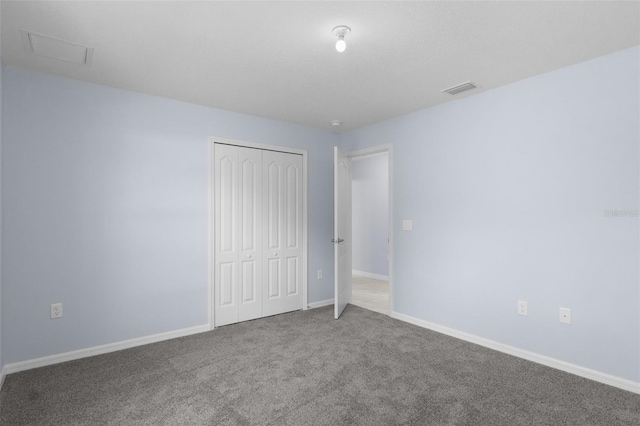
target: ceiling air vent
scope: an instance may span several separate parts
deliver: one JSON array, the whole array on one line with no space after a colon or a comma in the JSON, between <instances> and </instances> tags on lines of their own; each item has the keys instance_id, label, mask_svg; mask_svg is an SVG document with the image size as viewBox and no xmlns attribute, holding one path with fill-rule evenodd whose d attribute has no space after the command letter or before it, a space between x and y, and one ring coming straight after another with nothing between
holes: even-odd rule
<instances>
[{"instance_id":1,"label":"ceiling air vent","mask_svg":"<svg viewBox=\"0 0 640 426\"><path fill-rule=\"evenodd\" d=\"M442 92L445 92L451 94L449 95L454 95L459 93L473 89L477 87L473 82L469 81L468 81L461 84L442 90Z\"/></svg>"},{"instance_id":2,"label":"ceiling air vent","mask_svg":"<svg viewBox=\"0 0 640 426\"><path fill-rule=\"evenodd\" d=\"M21 28L22 39L26 51L30 53L34 53L41 56L88 66L92 64L91 63L93 52L93 48L75 43L36 33Z\"/></svg>"}]
</instances>

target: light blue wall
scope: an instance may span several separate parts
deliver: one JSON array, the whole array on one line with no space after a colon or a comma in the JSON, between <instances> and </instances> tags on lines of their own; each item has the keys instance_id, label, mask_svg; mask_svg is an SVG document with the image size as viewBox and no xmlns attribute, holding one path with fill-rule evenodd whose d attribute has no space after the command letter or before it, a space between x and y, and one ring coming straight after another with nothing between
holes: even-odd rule
<instances>
[{"instance_id":1,"label":"light blue wall","mask_svg":"<svg viewBox=\"0 0 640 426\"><path fill-rule=\"evenodd\" d=\"M207 292L209 137L214 136L306 149L309 153L309 272L310 302L328 299L333 295L332 252L333 167L332 148L339 138L328 132L17 69L6 66L4 77L5 104L4 153L4 277L2 297L5 301L3 323L12 325L3 331L4 361L9 363L208 323ZM63 302L63 319L49 320L49 304ZM317 268L325 271L324 281L315 280Z\"/></svg>"},{"instance_id":2,"label":"light blue wall","mask_svg":"<svg viewBox=\"0 0 640 426\"><path fill-rule=\"evenodd\" d=\"M394 311L627 379L640 382L639 218L635 217L605 217L604 210L639 208L639 58L636 47L341 135L344 150L391 143L394 150ZM571 307L573 324L565 325L558 322L559 307ZM516 300L528 300L529 316L516 315ZM402 219L413 219L412 232L401 231Z\"/></svg>"},{"instance_id":3,"label":"light blue wall","mask_svg":"<svg viewBox=\"0 0 640 426\"><path fill-rule=\"evenodd\" d=\"M605 218L604 209L638 209L639 199L639 48L634 48L341 135L341 145L347 150L388 143L394 144L395 311L631 380L640 381L639 218ZM332 298L332 146L338 141L334 135L308 128L5 67L1 76L4 102L2 176L3 206L2 361L6 363L207 323L206 300L208 139L211 135L309 149L310 302ZM64 319L48 320L48 305L54 302L64 302ZM573 325L562 325L557 321L559 306L572 308ZM515 315L517 299L529 301L529 317ZM413 232L401 232L401 219L413 219ZM325 271L324 281L314 279L317 268Z\"/></svg>"},{"instance_id":4,"label":"light blue wall","mask_svg":"<svg viewBox=\"0 0 640 426\"><path fill-rule=\"evenodd\" d=\"M371 156L357 157L352 160L352 266L353 270L384 276L388 276L388 156L385 152Z\"/></svg>"},{"instance_id":5,"label":"light blue wall","mask_svg":"<svg viewBox=\"0 0 640 426\"><path fill-rule=\"evenodd\" d=\"M1 192L3 171L2 162L3 140L3 111L2 107L3 101L3 93L2 89L3 85L3 78L4 66L2 62L2 58L0 56L0 375L4 366L3 347L3 323L2 319L3 315L3 304L2 287L3 289L2 280L3 273L2 262L3 231L2 230L3 226L2 205L2 190Z\"/></svg>"}]
</instances>

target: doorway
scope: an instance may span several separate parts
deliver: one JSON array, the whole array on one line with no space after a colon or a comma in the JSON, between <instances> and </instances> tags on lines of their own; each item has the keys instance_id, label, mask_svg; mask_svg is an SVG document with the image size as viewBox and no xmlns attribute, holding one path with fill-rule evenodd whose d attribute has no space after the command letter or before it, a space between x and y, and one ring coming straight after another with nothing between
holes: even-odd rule
<instances>
[{"instance_id":1,"label":"doorway","mask_svg":"<svg viewBox=\"0 0 640 426\"><path fill-rule=\"evenodd\" d=\"M390 269L391 265L391 222L390 147L384 146L365 150L355 151L348 154L351 160L351 222L352 304L367 309L387 315L391 313Z\"/></svg>"}]
</instances>

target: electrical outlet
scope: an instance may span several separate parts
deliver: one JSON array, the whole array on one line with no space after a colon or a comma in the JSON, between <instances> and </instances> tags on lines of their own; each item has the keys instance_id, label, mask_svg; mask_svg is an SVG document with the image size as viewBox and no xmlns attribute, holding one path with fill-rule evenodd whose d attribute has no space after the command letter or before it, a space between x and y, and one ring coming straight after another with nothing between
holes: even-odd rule
<instances>
[{"instance_id":1,"label":"electrical outlet","mask_svg":"<svg viewBox=\"0 0 640 426\"><path fill-rule=\"evenodd\" d=\"M560 308L559 313L559 322L567 324L571 324L571 312L569 308Z\"/></svg>"},{"instance_id":2,"label":"electrical outlet","mask_svg":"<svg viewBox=\"0 0 640 426\"><path fill-rule=\"evenodd\" d=\"M521 315L527 316L528 314L528 309L527 302L525 301L519 301L517 302L518 306L518 314Z\"/></svg>"},{"instance_id":3,"label":"electrical outlet","mask_svg":"<svg viewBox=\"0 0 640 426\"><path fill-rule=\"evenodd\" d=\"M318 280L322 280L323 278L323 271L324 270L321 269L317 270L317 278Z\"/></svg>"},{"instance_id":4,"label":"electrical outlet","mask_svg":"<svg viewBox=\"0 0 640 426\"><path fill-rule=\"evenodd\" d=\"M50 307L50 318L52 319L56 319L61 318L63 313L62 308L62 303L59 303L55 304L51 304Z\"/></svg>"},{"instance_id":5,"label":"electrical outlet","mask_svg":"<svg viewBox=\"0 0 640 426\"><path fill-rule=\"evenodd\" d=\"M412 220L403 220L403 231L411 231L412 229Z\"/></svg>"}]
</instances>

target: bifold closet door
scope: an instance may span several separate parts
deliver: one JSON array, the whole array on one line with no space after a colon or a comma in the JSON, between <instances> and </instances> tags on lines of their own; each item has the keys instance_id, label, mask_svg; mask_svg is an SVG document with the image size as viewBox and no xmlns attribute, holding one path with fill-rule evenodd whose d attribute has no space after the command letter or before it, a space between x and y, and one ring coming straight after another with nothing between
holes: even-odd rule
<instances>
[{"instance_id":1,"label":"bifold closet door","mask_svg":"<svg viewBox=\"0 0 640 426\"><path fill-rule=\"evenodd\" d=\"M215 325L219 326L262 317L262 223L262 150L219 144L214 144L215 178L214 197L215 213L215 256L214 275Z\"/></svg>"},{"instance_id":2,"label":"bifold closet door","mask_svg":"<svg viewBox=\"0 0 640 426\"><path fill-rule=\"evenodd\" d=\"M267 316L302 309L302 266L303 262L302 239L303 228L302 221L303 190L302 173L302 155L269 151L263 151L263 248L263 316Z\"/></svg>"}]
</instances>

